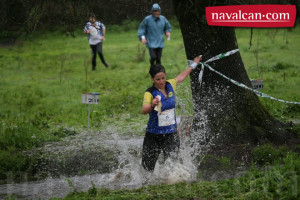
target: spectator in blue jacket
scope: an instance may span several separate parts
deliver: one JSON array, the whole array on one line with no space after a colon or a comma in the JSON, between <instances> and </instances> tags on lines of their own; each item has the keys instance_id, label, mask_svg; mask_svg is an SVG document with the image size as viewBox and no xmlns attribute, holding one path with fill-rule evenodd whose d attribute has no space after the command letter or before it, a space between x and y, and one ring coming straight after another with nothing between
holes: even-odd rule
<instances>
[{"instance_id":1,"label":"spectator in blue jacket","mask_svg":"<svg viewBox=\"0 0 300 200\"><path fill-rule=\"evenodd\" d=\"M167 19L163 16L161 14L161 10L160 6L156 3L152 6L151 13L152 14L144 18L138 29L138 36L140 40L143 44L146 44L149 50L151 67L154 64L161 64L162 49L164 48L164 37L163 39L164 33L166 36L168 40L170 38L171 26Z\"/></svg>"},{"instance_id":2,"label":"spectator in blue jacket","mask_svg":"<svg viewBox=\"0 0 300 200\"><path fill-rule=\"evenodd\" d=\"M105 38L106 29L104 25L104 24L99 21L96 21L96 18L94 14L91 14L89 18L89 22L87 22L84 28L84 33L87 34L88 34L90 47L92 51L92 70L95 70L96 68L96 56L98 52L98 54L103 64L107 67L110 65L105 61L102 51L102 42Z\"/></svg>"}]
</instances>

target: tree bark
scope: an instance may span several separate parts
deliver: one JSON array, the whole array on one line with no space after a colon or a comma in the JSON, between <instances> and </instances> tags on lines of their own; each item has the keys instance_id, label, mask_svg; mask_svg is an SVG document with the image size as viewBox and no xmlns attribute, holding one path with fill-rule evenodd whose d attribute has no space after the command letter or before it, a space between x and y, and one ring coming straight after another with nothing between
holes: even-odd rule
<instances>
[{"instance_id":1,"label":"tree bark","mask_svg":"<svg viewBox=\"0 0 300 200\"><path fill-rule=\"evenodd\" d=\"M194 112L193 129L195 133L199 132L203 132L203 128L207 132L205 140L213 140L214 145L223 149L238 144L255 144L268 142L279 143L284 143L288 138L288 134L283 128L283 124L273 118L261 103L258 97L253 93L237 86L228 81L205 67L201 88L198 80L198 76L201 68L199 67L191 73L191 86L194 105ZM226 5L227 0L217 1L189 0L173 0L175 13L180 25L185 47L187 59L191 60L198 55L203 55L203 62L214 56L238 48L234 27L226 27L208 26L205 14L205 7L209 6ZM229 77L250 87L252 87L239 52L232 55L216 61L209 63L210 66Z\"/></svg>"}]
</instances>

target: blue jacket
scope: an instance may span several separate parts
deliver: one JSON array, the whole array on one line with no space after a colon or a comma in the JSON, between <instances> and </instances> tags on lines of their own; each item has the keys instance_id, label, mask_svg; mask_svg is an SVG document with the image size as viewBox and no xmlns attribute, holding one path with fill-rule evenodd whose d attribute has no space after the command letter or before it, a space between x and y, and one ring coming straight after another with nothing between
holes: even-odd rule
<instances>
[{"instance_id":1,"label":"blue jacket","mask_svg":"<svg viewBox=\"0 0 300 200\"><path fill-rule=\"evenodd\" d=\"M148 48L164 48L164 36L165 32L171 32L171 26L167 19L163 16L161 15L160 14L158 18L155 18L152 14L144 18L138 29L138 37L141 41L141 36L145 36L147 42L146 44ZM161 14L161 10L159 5L154 3L151 10L151 14L154 10L158 10Z\"/></svg>"}]
</instances>

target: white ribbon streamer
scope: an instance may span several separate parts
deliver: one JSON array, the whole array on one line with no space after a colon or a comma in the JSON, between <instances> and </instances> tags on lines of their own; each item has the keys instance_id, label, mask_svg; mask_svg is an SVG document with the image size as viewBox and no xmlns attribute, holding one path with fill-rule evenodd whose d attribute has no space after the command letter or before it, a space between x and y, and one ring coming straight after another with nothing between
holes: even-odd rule
<instances>
[{"instance_id":1,"label":"white ribbon streamer","mask_svg":"<svg viewBox=\"0 0 300 200\"><path fill-rule=\"evenodd\" d=\"M253 92L259 96L259 97L266 98L284 103L295 104L300 104L300 102L295 102L283 100L276 98L270 96L266 94L253 89L248 87L242 83L240 83L232 79L217 71L207 64L207 63L223 58L233 54L239 51L240 50L236 49L227 52L223 54L223 53L213 57L203 63L200 62L199 64L201 64L201 69L199 74L199 78L200 88L201 86L204 69L204 66L211 70L212 71L218 74L224 78L228 80L234 84L238 86ZM194 61L189 60L188 59L188 63Z\"/></svg>"}]
</instances>

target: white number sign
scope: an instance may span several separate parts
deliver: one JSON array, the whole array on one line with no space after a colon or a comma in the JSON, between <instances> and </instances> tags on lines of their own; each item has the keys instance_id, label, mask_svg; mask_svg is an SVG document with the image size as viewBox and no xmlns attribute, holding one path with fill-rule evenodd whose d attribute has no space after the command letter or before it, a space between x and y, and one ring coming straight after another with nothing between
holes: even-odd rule
<instances>
[{"instance_id":1,"label":"white number sign","mask_svg":"<svg viewBox=\"0 0 300 200\"><path fill-rule=\"evenodd\" d=\"M99 100L99 93L85 93L83 94L82 95L82 103L85 104L98 104Z\"/></svg>"}]
</instances>

